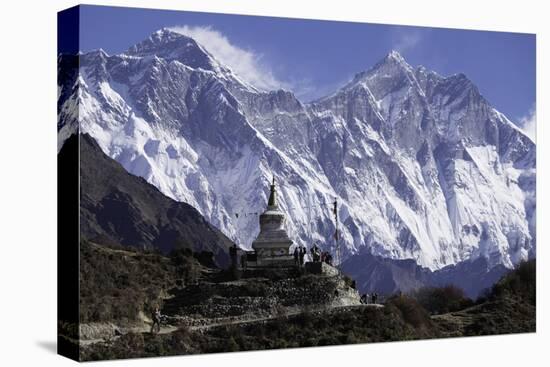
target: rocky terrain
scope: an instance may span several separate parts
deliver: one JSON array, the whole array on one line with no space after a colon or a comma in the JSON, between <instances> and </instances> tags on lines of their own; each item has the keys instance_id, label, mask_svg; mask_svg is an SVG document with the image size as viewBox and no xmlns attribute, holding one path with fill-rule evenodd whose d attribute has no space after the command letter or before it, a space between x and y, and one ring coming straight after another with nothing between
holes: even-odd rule
<instances>
[{"instance_id":1,"label":"rocky terrain","mask_svg":"<svg viewBox=\"0 0 550 367\"><path fill-rule=\"evenodd\" d=\"M80 287L100 302L86 302L87 311L80 328L80 355L82 360L92 360L234 351L423 339L428 338L527 332L535 331L536 282L534 261L523 263L515 270L502 277L491 290L475 301L467 299L458 291L443 299L437 297L438 289L428 290L423 296L400 294L387 296L383 305L360 305L358 292L349 287L351 279L341 275L319 275L305 274L297 269L275 270L260 272L240 272L226 271L202 265L194 254L188 251L173 253L170 257L129 249L84 243L86 264ZM107 313L101 310L104 300L115 292L155 294L144 303L135 302L140 308L135 314ZM160 303L163 314L168 316L159 333L149 333L150 321L147 308ZM108 303L113 309L132 310L125 297L114 297ZM98 286L96 276L103 277L105 281ZM148 276L140 276L145 269ZM89 319L97 314L99 319Z\"/></svg>"},{"instance_id":2,"label":"rocky terrain","mask_svg":"<svg viewBox=\"0 0 550 367\"><path fill-rule=\"evenodd\" d=\"M304 309L315 310L325 310L330 308L359 305L359 293L350 287L351 283L338 275L307 275L294 269L286 269L268 273L259 274L248 272L244 273L245 278L237 280L224 281L203 279L200 283L175 292L171 296L164 304L163 310L170 315L186 315L176 318L189 326L204 325L273 318L276 314L292 314L301 313Z\"/></svg>"},{"instance_id":3,"label":"rocky terrain","mask_svg":"<svg viewBox=\"0 0 550 367\"><path fill-rule=\"evenodd\" d=\"M322 312L360 306L359 293L351 287L351 280L334 272L330 274L308 274L296 268L230 271L211 267L212 262L200 262L205 258L187 249L174 251L167 257L155 252L139 251L126 247L102 245L85 241L81 245L80 318L79 337L81 348L87 348L94 344L116 339L128 333L148 333L151 325L150 313L157 304L169 320L162 327L161 334L170 333L180 328L198 331L228 325L238 325L272 320L282 315L290 316L308 312Z\"/></svg>"}]
</instances>

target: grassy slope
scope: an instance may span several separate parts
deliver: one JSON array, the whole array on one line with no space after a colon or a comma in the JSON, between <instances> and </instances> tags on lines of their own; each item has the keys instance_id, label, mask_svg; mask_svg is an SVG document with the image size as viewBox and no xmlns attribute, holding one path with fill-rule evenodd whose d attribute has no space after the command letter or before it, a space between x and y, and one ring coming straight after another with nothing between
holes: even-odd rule
<instances>
[{"instance_id":1,"label":"grassy slope","mask_svg":"<svg viewBox=\"0 0 550 367\"><path fill-rule=\"evenodd\" d=\"M306 307L302 314L287 317L282 316L270 321L241 325L220 326L198 332L183 328L171 334L157 335L130 333L110 342L96 344L82 350L82 359L89 360L185 354L264 349L403 340L434 337L438 334L425 311L420 310L419 317L406 317L411 311L400 304L383 308L370 308L343 310L328 313L312 312ZM162 293L175 286L183 286L182 280L191 273L190 269L202 266L194 259L183 256L168 258L160 254L113 246L107 247L84 241L81 245L81 322L110 321L118 324L137 319L140 311L146 312L155 302L161 302ZM307 275L295 280L299 289L307 288L310 293L317 287L327 291L322 277ZM251 295L259 292L262 296L262 285L269 280L264 279L258 283L252 282L242 289Z\"/></svg>"},{"instance_id":2,"label":"grassy slope","mask_svg":"<svg viewBox=\"0 0 550 367\"><path fill-rule=\"evenodd\" d=\"M407 321L396 307L377 308L373 307L365 307L326 313L305 312L291 317L280 317L266 322L246 324L239 326L221 326L201 332L196 332L183 328L173 333L162 335L138 334L127 334L112 343L95 345L84 351L83 358L87 360L161 356L187 354L270 349L333 345L408 340L436 337L438 333L428 316L423 325L414 325Z\"/></svg>"},{"instance_id":3,"label":"grassy slope","mask_svg":"<svg viewBox=\"0 0 550 367\"><path fill-rule=\"evenodd\" d=\"M154 252L136 251L121 247L108 247L99 245L86 241L82 241L80 249L81 253L80 264L80 319L82 323L93 322L104 322L115 321L117 324L138 321L140 311L148 315L155 304L160 304L167 291L177 285L189 275L188 273L200 267L198 261L191 257L187 257L187 262L179 266L171 259Z\"/></svg>"},{"instance_id":4,"label":"grassy slope","mask_svg":"<svg viewBox=\"0 0 550 367\"><path fill-rule=\"evenodd\" d=\"M501 280L484 299L474 306L455 312L432 316L414 299L405 295L396 296L389 299L384 308L353 308L314 313L305 308L303 313L292 316L280 316L269 321L237 325L228 325L197 331L183 327L173 333L157 335L130 333L110 342L95 344L82 350L82 359L87 360L110 359L251 350L407 340L442 337L527 332L535 331L535 263L533 261L522 265ZM87 307L94 308L103 303L113 303L112 310L128 308L127 303L146 306L147 289L160 290L176 284L174 262L160 255L139 253L118 249L106 249L89 244L84 247L83 263L84 281L97 288L83 302L91 302ZM127 298L128 294L133 295L136 288L142 289L135 298ZM86 265L87 256L94 256L92 263ZM114 310L110 317L118 317ZM103 299L99 303L92 299ZM126 288L120 288L121 282Z\"/></svg>"},{"instance_id":5,"label":"grassy slope","mask_svg":"<svg viewBox=\"0 0 550 367\"><path fill-rule=\"evenodd\" d=\"M462 310L432 317L444 336L462 336L487 335L532 332L536 332L536 260L531 261L520 264L518 268L506 275L497 283L493 287L489 294L476 305Z\"/></svg>"}]
</instances>

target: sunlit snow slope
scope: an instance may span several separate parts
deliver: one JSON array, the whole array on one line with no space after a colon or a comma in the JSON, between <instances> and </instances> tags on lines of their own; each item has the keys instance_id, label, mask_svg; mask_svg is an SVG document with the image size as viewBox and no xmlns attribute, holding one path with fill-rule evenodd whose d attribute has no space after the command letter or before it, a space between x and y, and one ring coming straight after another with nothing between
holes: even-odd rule
<instances>
[{"instance_id":1,"label":"sunlit snow slope","mask_svg":"<svg viewBox=\"0 0 550 367\"><path fill-rule=\"evenodd\" d=\"M245 83L231 70L217 61L201 46L190 38L163 28L122 54L110 56L100 50L79 55L59 55L59 146L78 129L93 136L106 154L118 161L131 173L143 177L169 197L191 204L229 237L248 249L259 230L257 214L265 208L269 180L274 175L280 187L280 205L287 214L289 231L295 243L308 245L317 240L327 249L333 246L334 221L328 204L338 197L340 225L345 257L367 246L373 254L396 259L413 258L421 265L434 269L482 256L492 265L501 264L508 266L535 254L535 145L527 136L486 101L472 82L462 74L444 77L422 67L412 68L397 52L392 52L371 69L357 74L351 82L333 94L310 104L303 104L289 91L261 91ZM64 72L63 67L80 61L75 73Z\"/></svg>"}]
</instances>

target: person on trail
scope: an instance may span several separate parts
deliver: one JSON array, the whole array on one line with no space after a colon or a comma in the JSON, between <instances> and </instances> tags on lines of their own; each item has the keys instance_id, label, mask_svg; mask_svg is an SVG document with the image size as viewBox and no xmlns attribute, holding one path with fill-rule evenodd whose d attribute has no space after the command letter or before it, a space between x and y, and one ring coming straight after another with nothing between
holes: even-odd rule
<instances>
[{"instance_id":1,"label":"person on trail","mask_svg":"<svg viewBox=\"0 0 550 367\"><path fill-rule=\"evenodd\" d=\"M152 321L153 321L150 332L153 333L155 332L155 328L156 326L156 331L157 333L160 332L160 324L162 316L160 312L160 310L158 306L156 306L153 311L152 314Z\"/></svg>"},{"instance_id":2,"label":"person on trail","mask_svg":"<svg viewBox=\"0 0 550 367\"><path fill-rule=\"evenodd\" d=\"M378 294L377 293L373 293L372 296L372 303L375 304L376 304L377 298L378 298Z\"/></svg>"},{"instance_id":3,"label":"person on trail","mask_svg":"<svg viewBox=\"0 0 550 367\"><path fill-rule=\"evenodd\" d=\"M300 251L299 256L300 266L303 267L304 263L304 259L306 252L306 250L304 246L300 247Z\"/></svg>"},{"instance_id":4,"label":"person on trail","mask_svg":"<svg viewBox=\"0 0 550 367\"><path fill-rule=\"evenodd\" d=\"M296 247L295 248L293 254L294 260L294 264L298 266L300 265L300 261L299 259L300 255L298 246Z\"/></svg>"},{"instance_id":5,"label":"person on trail","mask_svg":"<svg viewBox=\"0 0 550 367\"><path fill-rule=\"evenodd\" d=\"M368 304L368 293L361 295L360 302L363 304Z\"/></svg>"}]
</instances>

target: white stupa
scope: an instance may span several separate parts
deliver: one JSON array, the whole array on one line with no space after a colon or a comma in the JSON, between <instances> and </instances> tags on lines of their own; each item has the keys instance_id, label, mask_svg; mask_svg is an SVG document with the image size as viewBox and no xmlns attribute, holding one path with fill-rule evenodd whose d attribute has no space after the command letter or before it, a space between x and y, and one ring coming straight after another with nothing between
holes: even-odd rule
<instances>
[{"instance_id":1,"label":"white stupa","mask_svg":"<svg viewBox=\"0 0 550 367\"><path fill-rule=\"evenodd\" d=\"M275 184L275 180L273 177L267 208L260 216L259 220L260 228L260 232L256 240L252 243L252 247L255 251L256 255L256 266L291 266L293 263L293 259L289 252L292 241L289 237L284 227L285 221L285 214L279 210L277 202L277 193Z\"/></svg>"}]
</instances>

